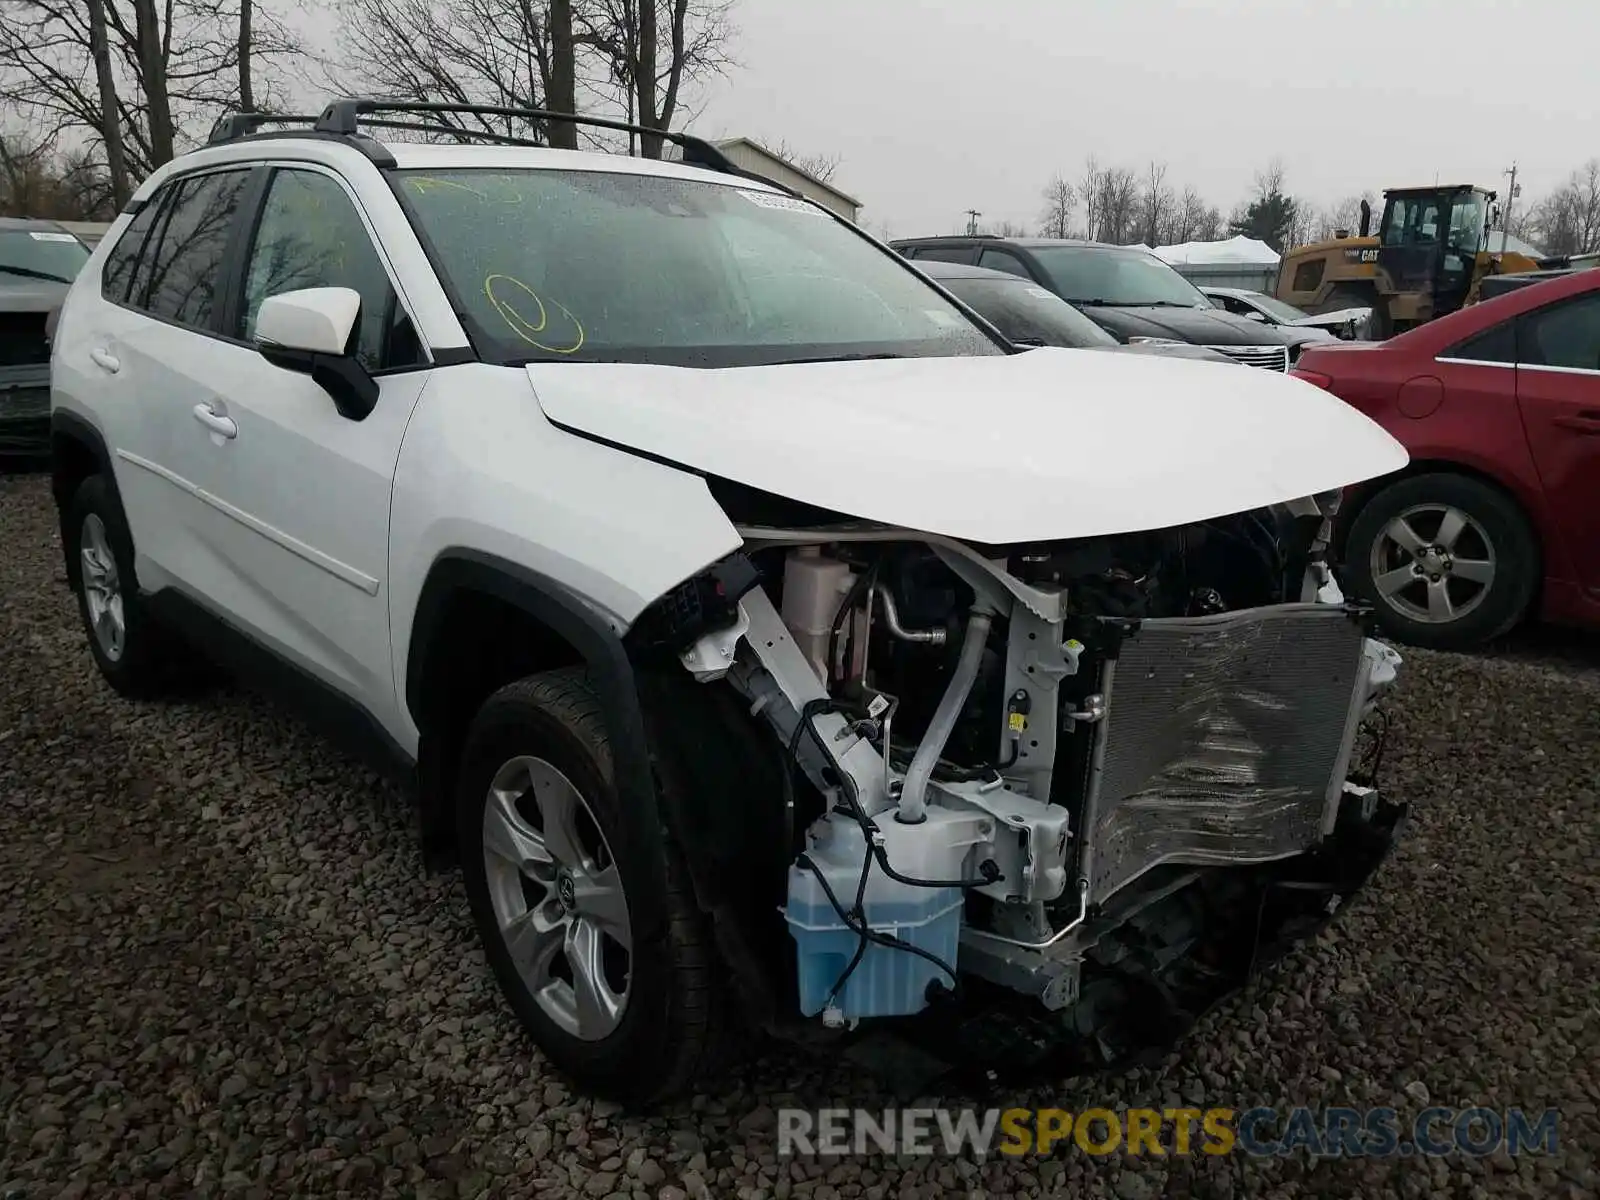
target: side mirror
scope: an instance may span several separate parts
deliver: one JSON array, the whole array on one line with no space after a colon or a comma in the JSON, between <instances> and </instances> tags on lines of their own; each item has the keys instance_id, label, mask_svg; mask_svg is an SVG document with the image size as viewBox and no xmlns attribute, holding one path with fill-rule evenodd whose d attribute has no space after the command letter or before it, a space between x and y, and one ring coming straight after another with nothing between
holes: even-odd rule
<instances>
[{"instance_id":1,"label":"side mirror","mask_svg":"<svg viewBox=\"0 0 1600 1200\"><path fill-rule=\"evenodd\" d=\"M276 366L308 375L329 394L341 416L360 421L372 412L378 397L379 386L353 354L353 340L359 328L361 297L355 290L339 286L296 290L271 296L262 302L256 321L255 340L260 354Z\"/></svg>"},{"instance_id":2,"label":"side mirror","mask_svg":"<svg viewBox=\"0 0 1600 1200\"><path fill-rule=\"evenodd\" d=\"M1258 311L1253 310L1243 314L1248 319L1260 323L1267 323L1267 319L1265 315Z\"/></svg>"}]
</instances>

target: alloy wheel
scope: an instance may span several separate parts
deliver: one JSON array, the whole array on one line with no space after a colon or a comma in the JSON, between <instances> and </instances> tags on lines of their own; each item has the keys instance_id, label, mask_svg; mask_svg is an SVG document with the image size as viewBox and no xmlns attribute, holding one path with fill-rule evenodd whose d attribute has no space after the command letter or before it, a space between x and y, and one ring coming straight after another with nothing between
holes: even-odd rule
<instances>
[{"instance_id":1,"label":"alloy wheel","mask_svg":"<svg viewBox=\"0 0 1600 1200\"><path fill-rule=\"evenodd\" d=\"M104 523L99 515L91 512L84 520L80 540L80 554L82 586L92 633L106 659L114 663L121 659L126 642L126 624L120 577Z\"/></svg>"},{"instance_id":2,"label":"alloy wheel","mask_svg":"<svg viewBox=\"0 0 1600 1200\"><path fill-rule=\"evenodd\" d=\"M1496 551L1483 525L1463 509L1448 504L1425 504L1406 509L1385 526L1371 548L1370 568L1373 585L1379 596L1399 614L1420 623L1442 625L1462 619L1479 607L1490 592L1496 575Z\"/></svg>"},{"instance_id":3,"label":"alloy wheel","mask_svg":"<svg viewBox=\"0 0 1600 1200\"><path fill-rule=\"evenodd\" d=\"M565 775L544 759L521 755L502 764L490 785L483 814L483 856L489 895L499 933L520 976L539 1008L561 1029L582 1041L598 1041L615 1032L625 1012L631 978L631 932L626 897L614 856L587 801Z\"/></svg>"}]
</instances>

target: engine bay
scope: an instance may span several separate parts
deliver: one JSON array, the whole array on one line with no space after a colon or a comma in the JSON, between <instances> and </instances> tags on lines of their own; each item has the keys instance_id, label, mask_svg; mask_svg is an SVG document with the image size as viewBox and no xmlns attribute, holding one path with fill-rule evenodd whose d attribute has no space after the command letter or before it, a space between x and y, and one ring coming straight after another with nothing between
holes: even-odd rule
<instances>
[{"instance_id":1,"label":"engine bay","mask_svg":"<svg viewBox=\"0 0 1600 1200\"><path fill-rule=\"evenodd\" d=\"M1261 863L1303 855L1331 834L1352 786L1347 779L1357 727L1393 675L1398 656L1367 637L1363 612L1345 603L1324 560L1337 496L1201 521L1181 528L1051 543L980 547L921 533L850 522L739 523L745 551L690 582L641 629L703 684L728 683L774 736L782 758L783 914L794 948L792 978L800 1015L839 1029L866 1018L915 1015L975 977L1063 1010L1079 1001L1083 956L1119 924L1171 893L1174 870Z\"/></svg>"}]
</instances>

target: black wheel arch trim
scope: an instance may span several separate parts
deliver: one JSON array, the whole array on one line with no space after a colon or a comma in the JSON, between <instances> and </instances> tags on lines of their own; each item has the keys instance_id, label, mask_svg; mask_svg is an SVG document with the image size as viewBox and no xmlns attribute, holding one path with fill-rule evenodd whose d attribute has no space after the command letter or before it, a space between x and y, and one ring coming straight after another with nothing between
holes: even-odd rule
<instances>
[{"instance_id":1,"label":"black wheel arch trim","mask_svg":"<svg viewBox=\"0 0 1600 1200\"><path fill-rule=\"evenodd\" d=\"M91 457L113 500L121 508L122 502L110 449L101 430L85 417L69 410L54 408L49 419L49 436L51 463L51 491L63 528L62 548L68 587L76 587L77 562L64 531L65 518L73 495L63 474L63 464L57 449L58 440L65 439L82 447Z\"/></svg>"},{"instance_id":2,"label":"black wheel arch trim","mask_svg":"<svg viewBox=\"0 0 1600 1200\"><path fill-rule=\"evenodd\" d=\"M661 816L643 712L633 666L620 635L564 585L511 560L469 548L453 547L441 551L432 563L417 602L408 641L404 702L422 737L418 760L425 759L430 734L425 725L424 684L450 597L462 590L481 592L512 605L565 640L581 657L601 706L613 758L613 779L620 803L631 816L635 869L648 874L645 894L660 895L666 886ZM651 927L641 932L649 937L666 918L660 913L642 914ZM431 790L449 788L452 781L432 780L424 767L424 786ZM432 797L450 803L454 793Z\"/></svg>"}]
</instances>

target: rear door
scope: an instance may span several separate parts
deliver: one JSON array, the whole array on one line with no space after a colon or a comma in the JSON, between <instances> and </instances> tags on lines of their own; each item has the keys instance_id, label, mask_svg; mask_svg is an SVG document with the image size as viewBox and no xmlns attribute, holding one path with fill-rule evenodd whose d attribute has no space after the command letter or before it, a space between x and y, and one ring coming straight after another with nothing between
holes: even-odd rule
<instances>
[{"instance_id":1,"label":"rear door","mask_svg":"<svg viewBox=\"0 0 1600 1200\"><path fill-rule=\"evenodd\" d=\"M1524 314L1517 324L1517 396L1527 434L1553 519L1560 530L1582 586L1592 594L1600 594L1600 291L1591 291Z\"/></svg>"},{"instance_id":2,"label":"rear door","mask_svg":"<svg viewBox=\"0 0 1600 1200\"><path fill-rule=\"evenodd\" d=\"M207 392L231 349L217 337L224 264L252 169L229 167L183 176L163 186L136 215L104 265L101 304L91 306L82 331L63 352L99 420L113 456L119 491L134 537L139 585L147 591L178 583L193 591L207 574L198 538L200 517L191 444L196 435L204 436L191 411Z\"/></svg>"},{"instance_id":3,"label":"rear door","mask_svg":"<svg viewBox=\"0 0 1600 1200\"><path fill-rule=\"evenodd\" d=\"M344 180L326 168L301 163L274 167L241 259L239 299L227 316L229 367L218 375L206 404L233 427L231 435L204 440L204 465L196 468L213 514L208 534L214 570L206 588L243 632L386 720L395 707L388 613L388 522L394 470L405 428L427 380L429 365L387 261L380 252L355 195ZM354 353L380 384L376 408L361 421L341 416L327 392L306 374L273 366L260 356L251 341L261 304L268 296L309 287L352 287L362 299Z\"/></svg>"}]
</instances>

